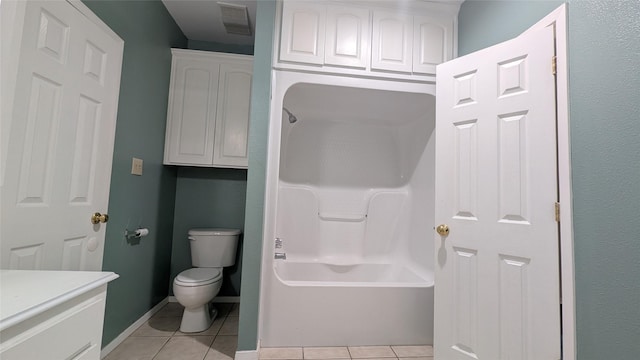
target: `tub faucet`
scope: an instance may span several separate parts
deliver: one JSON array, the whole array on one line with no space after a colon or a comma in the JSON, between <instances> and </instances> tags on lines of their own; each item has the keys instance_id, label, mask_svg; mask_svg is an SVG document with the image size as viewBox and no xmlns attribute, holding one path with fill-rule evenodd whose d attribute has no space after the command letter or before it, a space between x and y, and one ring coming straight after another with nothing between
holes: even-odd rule
<instances>
[{"instance_id":1,"label":"tub faucet","mask_svg":"<svg viewBox=\"0 0 640 360\"><path fill-rule=\"evenodd\" d=\"M286 253L279 252L275 252L274 257L274 259L279 260L286 260Z\"/></svg>"}]
</instances>

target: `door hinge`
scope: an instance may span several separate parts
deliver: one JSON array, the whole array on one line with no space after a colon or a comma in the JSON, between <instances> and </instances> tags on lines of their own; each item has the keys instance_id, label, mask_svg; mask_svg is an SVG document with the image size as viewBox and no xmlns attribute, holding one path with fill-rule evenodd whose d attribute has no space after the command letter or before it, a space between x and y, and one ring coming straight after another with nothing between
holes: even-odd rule
<instances>
[{"instance_id":1,"label":"door hinge","mask_svg":"<svg viewBox=\"0 0 640 360\"><path fill-rule=\"evenodd\" d=\"M560 222L560 204L559 202L555 202L555 220L556 222Z\"/></svg>"},{"instance_id":2,"label":"door hinge","mask_svg":"<svg viewBox=\"0 0 640 360\"><path fill-rule=\"evenodd\" d=\"M552 74L555 75L557 74L557 56L554 55L552 58L552 65L551 63L552 69Z\"/></svg>"}]
</instances>

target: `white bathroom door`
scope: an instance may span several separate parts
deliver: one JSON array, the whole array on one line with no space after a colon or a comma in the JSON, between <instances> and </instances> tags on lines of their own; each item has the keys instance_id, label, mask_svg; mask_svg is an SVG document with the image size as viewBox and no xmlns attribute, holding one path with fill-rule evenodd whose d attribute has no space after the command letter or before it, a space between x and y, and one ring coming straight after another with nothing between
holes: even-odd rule
<instances>
[{"instance_id":1,"label":"white bathroom door","mask_svg":"<svg viewBox=\"0 0 640 360\"><path fill-rule=\"evenodd\" d=\"M13 33L20 45L13 54L3 54L3 71L16 71L16 76L11 113L8 118L3 117L2 131L10 131L8 138L5 171L1 190L2 218L0 233L0 269L101 270L106 223L91 224L91 215L96 212L107 213L107 208L123 46L123 42L82 4L56 0L18 2L16 14L21 16Z\"/></svg>"},{"instance_id":2,"label":"white bathroom door","mask_svg":"<svg viewBox=\"0 0 640 360\"><path fill-rule=\"evenodd\" d=\"M542 360L560 359L560 289L558 224L554 218L557 198L555 85L552 63L555 53L553 28L548 27L437 66L436 148L436 224L448 225L449 235L436 235L435 300L435 360L464 359L519 359Z\"/></svg>"}]
</instances>

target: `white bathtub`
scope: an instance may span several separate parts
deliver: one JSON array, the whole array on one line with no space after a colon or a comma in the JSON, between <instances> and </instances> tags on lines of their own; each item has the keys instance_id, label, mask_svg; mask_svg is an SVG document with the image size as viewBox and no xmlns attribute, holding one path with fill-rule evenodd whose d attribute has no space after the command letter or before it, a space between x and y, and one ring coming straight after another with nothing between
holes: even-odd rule
<instances>
[{"instance_id":1,"label":"white bathtub","mask_svg":"<svg viewBox=\"0 0 640 360\"><path fill-rule=\"evenodd\" d=\"M434 263L433 224L434 141L432 137L435 119L433 85L347 78L276 71L269 139L259 336L262 347L298 346L338 346L431 344L433 337L433 275ZM285 107L296 116L297 122L291 122L281 108ZM286 260L274 259L276 252L286 253ZM282 248L275 248L275 238L282 241Z\"/></svg>"},{"instance_id":2,"label":"white bathtub","mask_svg":"<svg viewBox=\"0 0 640 360\"><path fill-rule=\"evenodd\" d=\"M341 265L313 262L296 262L288 261L275 261L274 271L277 279L286 285L295 287L296 286L357 287L433 287L433 274L418 275L415 271L401 265L372 263L366 264Z\"/></svg>"},{"instance_id":3,"label":"white bathtub","mask_svg":"<svg viewBox=\"0 0 640 360\"><path fill-rule=\"evenodd\" d=\"M382 345L388 344L399 345L431 344L433 336L433 278L424 278L407 268L397 267L387 264L365 264L346 267L326 264L283 261L278 260L273 270L275 275L272 279L270 296L264 299L265 319L262 330L263 335L261 341L261 347L302 346L337 346Z\"/></svg>"}]
</instances>

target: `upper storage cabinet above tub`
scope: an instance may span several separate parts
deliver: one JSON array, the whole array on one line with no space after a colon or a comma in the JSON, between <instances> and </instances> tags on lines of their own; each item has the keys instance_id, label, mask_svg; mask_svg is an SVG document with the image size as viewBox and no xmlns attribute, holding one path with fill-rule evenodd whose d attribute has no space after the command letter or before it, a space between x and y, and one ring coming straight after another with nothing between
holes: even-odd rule
<instances>
[{"instance_id":1,"label":"upper storage cabinet above tub","mask_svg":"<svg viewBox=\"0 0 640 360\"><path fill-rule=\"evenodd\" d=\"M281 23L277 57L275 61L277 68L300 69L304 68L322 72L400 78L409 76L413 78L417 76L428 80L434 78L436 65L453 58L459 2L387 1L372 2L354 1L350 2L304 1L288 0L281 2L280 16Z\"/></svg>"},{"instance_id":2,"label":"upper storage cabinet above tub","mask_svg":"<svg viewBox=\"0 0 640 360\"><path fill-rule=\"evenodd\" d=\"M172 49L172 66L170 88L168 103L164 164L212 167L246 168L250 101L253 56L189 50Z\"/></svg>"}]
</instances>

